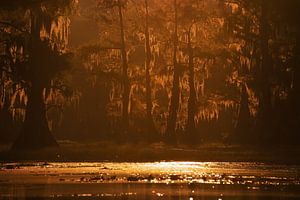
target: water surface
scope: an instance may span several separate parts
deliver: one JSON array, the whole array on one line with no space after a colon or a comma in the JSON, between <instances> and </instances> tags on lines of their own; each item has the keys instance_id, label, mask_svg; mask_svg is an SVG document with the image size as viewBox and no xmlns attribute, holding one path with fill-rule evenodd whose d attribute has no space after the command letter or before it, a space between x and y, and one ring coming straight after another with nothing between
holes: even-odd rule
<instances>
[{"instance_id":1,"label":"water surface","mask_svg":"<svg viewBox=\"0 0 300 200\"><path fill-rule=\"evenodd\" d=\"M6 163L0 165L0 199L129 199L183 199L187 200L206 199L224 200L243 199L300 199L300 166L294 165L276 165L260 163L228 162L158 162L136 163L87 162L59 163Z\"/></svg>"}]
</instances>

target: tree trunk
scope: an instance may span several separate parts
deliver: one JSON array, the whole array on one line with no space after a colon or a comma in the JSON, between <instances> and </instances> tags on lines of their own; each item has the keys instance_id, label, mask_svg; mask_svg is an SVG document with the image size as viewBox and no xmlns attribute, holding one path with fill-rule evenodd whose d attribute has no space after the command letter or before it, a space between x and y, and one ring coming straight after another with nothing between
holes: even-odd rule
<instances>
[{"instance_id":1,"label":"tree trunk","mask_svg":"<svg viewBox=\"0 0 300 200\"><path fill-rule=\"evenodd\" d=\"M194 66L193 55L193 51L191 43L191 34L189 29L188 36L188 53L189 59L188 63L189 71L189 88L190 90L188 102L188 114L187 129L187 133L190 140L190 142L191 142L195 141L194 137L193 137L195 133L195 121L196 103L196 93L194 79Z\"/></svg>"},{"instance_id":2,"label":"tree trunk","mask_svg":"<svg viewBox=\"0 0 300 200\"><path fill-rule=\"evenodd\" d=\"M0 138L1 142L6 142L11 141L14 139L16 128L14 125L13 119L12 116L9 111L11 103L10 102L9 91L8 93L5 89L5 87L3 84L3 90L2 94L3 96L3 100L2 98L3 106L1 110L0 108L0 127L1 133Z\"/></svg>"},{"instance_id":3,"label":"tree trunk","mask_svg":"<svg viewBox=\"0 0 300 200\"><path fill-rule=\"evenodd\" d=\"M293 80L292 84L293 86L291 94L292 98L294 98L295 100L295 104L296 102L299 102L295 99L300 99L300 66L299 68L300 64L300 28L298 28L297 33L296 39L296 43L294 51L295 60L295 64L293 76ZM298 109L298 106L300 111L300 107L298 105L297 107ZM293 105L295 106L297 105Z\"/></svg>"},{"instance_id":4,"label":"tree trunk","mask_svg":"<svg viewBox=\"0 0 300 200\"><path fill-rule=\"evenodd\" d=\"M46 117L46 109L44 101L43 92L45 87L50 80L46 77L39 73L41 68L40 59L40 49L39 47L41 42L40 38L41 18L39 14L41 12L39 7L34 9L37 9L31 12L31 37L29 51L29 64L31 65L32 71L30 75L30 81L29 81L31 85L28 89L27 96L28 100L26 110L26 115L24 123L20 133L18 137L14 143L11 149L39 149L47 147L57 147L58 145L54 137L51 133L49 129Z\"/></svg>"},{"instance_id":5,"label":"tree trunk","mask_svg":"<svg viewBox=\"0 0 300 200\"><path fill-rule=\"evenodd\" d=\"M124 27L122 10L122 6L120 0L118 0L118 6L120 22L120 26L121 44L122 66L123 89L123 94L122 99L123 103L122 114L122 120L123 124L122 125L123 133L127 134L129 126L129 110L128 112L129 101L130 85L128 75L128 65L126 49L125 40Z\"/></svg>"},{"instance_id":6,"label":"tree trunk","mask_svg":"<svg viewBox=\"0 0 300 200\"><path fill-rule=\"evenodd\" d=\"M179 72L177 60L178 39L178 31L177 10L177 0L174 0L174 15L175 13L174 20L175 25L174 28L174 41L173 60L174 70L173 79L173 83L171 100L169 110L169 115L167 124L166 135L167 142L172 143L176 143L176 129L177 115L179 104Z\"/></svg>"},{"instance_id":7,"label":"tree trunk","mask_svg":"<svg viewBox=\"0 0 300 200\"><path fill-rule=\"evenodd\" d=\"M297 32L295 49L294 50L295 57L294 70L293 75L292 86L287 103L287 112L285 116L282 116L284 121L285 119L286 121L287 122L283 125L287 127L287 129L285 129L288 133L290 139L291 139L290 143L297 143L299 141L300 137L299 133L300 129L300 104L299 106L300 98L300 28L298 28Z\"/></svg>"},{"instance_id":8,"label":"tree trunk","mask_svg":"<svg viewBox=\"0 0 300 200\"><path fill-rule=\"evenodd\" d=\"M254 138L251 138L251 117L249 107L249 103L247 90L245 85L242 86L242 87L240 103L238 115L238 117L235 129L234 134L231 138L230 141L236 143L249 143Z\"/></svg>"},{"instance_id":9,"label":"tree trunk","mask_svg":"<svg viewBox=\"0 0 300 200\"><path fill-rule=\"evenodd\" d=\"M145 71L146 83L146 111L148 127L147 126L148 135L149 137L155 139L157 136L157 132L154 123L152 113L152 100L151 96L152 92L151 87L150 65L151 59L150 37L149 28L149 23L148 16L149 18L148 7L148 0L145 0L146 19L145 22L145 48L146 56L145 67L146 73Z\"/></svg>"},{"instance_id":10,"label":"tree trunk","mask_svg":"<svg viewBox=\"0 0 300 200\"><path fill-rule=\"evenodd\" d=\"M26 115L24 123L21 132L19 136L13 145L11 149L38 149L48 147L57 147L58 145L56 141L50 131L47 123L46 114L46 110L44 102L43 93L44 88L40 82L32 82L32 85L28 94L28 99L26 111Z\"/></svg>"},{"instance_id":11,"label":"tree trunk","mask_svg":"<svg viewBox=\"0 0 300 200\"><path fill-rule=\"evenodd\" d=\"M270 75L272 71L272 66L268 43L269 37L269 30L267 18L267 8L266 1L262 0L261 5L261 10L260 29L261 51L261 55L262 59L261 64L260 91L261 91L260 100L260 108L258 116L258 124L259 132L258 130L260 140L264 143L269 141L271 139L272 125L272 115L271 94Z\"/></svg>"}]
</instances>

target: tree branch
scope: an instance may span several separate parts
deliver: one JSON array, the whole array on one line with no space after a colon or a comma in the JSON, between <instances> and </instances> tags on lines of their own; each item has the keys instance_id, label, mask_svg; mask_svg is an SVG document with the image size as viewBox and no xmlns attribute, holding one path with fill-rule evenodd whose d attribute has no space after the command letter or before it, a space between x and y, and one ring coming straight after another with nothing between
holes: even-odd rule
<instances>
[{"instance_id":1,"label":"tree branch","mask_svg":"<svg viewBox=\"0 0 300 200\"><path fill-rule=\"evenodd\" d=\"M23 33L27 33L27 31L22 29L19 27L9 22L1 21L0 20L0 24L3 25L8 26L14 28L14 29L19 31Z\"/></svg>"}]
</instances>

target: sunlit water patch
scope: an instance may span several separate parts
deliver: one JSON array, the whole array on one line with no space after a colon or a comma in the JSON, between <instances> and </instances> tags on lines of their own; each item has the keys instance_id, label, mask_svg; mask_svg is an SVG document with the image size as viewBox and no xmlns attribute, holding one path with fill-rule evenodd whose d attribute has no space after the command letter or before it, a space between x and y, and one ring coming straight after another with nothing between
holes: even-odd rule
<instances>
[{"instance_id":1,"label":"sunlit water patch","mask_svg":"<svg viewBox=\"0 0 300 200\"><path fill-rule=\"evenodd\" d=\"M179 198L191 200L195 200L200 197L205 197L205 199L231 199L234 197L246 197L249 199L263 199L275 197L279 197L282 199L295 199L300 198L300 166L282 165L275 165L260 163L243 163L239 162L235 163L223 162L158 162L136 163L86 162L78 163L67 162L69 163L8 163L0 165L0 198L9 198L25 197L34 198L91 199L125 199L154 199Z\"/></svg>"}]
</instances>

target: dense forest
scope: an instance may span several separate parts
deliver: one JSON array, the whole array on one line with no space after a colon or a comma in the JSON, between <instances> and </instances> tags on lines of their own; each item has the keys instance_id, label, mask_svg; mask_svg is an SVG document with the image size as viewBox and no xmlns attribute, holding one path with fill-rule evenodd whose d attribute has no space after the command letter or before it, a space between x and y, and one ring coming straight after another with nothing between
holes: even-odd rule
<instances>
[{"instance_id":1,"label":"dense forest","mask_svg":"<svg viewBox=\"0 0 300 200\"><path fill-rule=\"evenodd\" d=\"M300 21L300 0L1 0L0 5L0 143L12 144L12 149L35 149L52 146L58 146L60 140L85 141L142 142L163 142L171 145L182 144L199 145L212 142L247 145L300 144Z\"/></svg>"}]
</instances>

